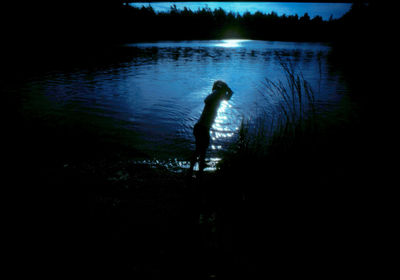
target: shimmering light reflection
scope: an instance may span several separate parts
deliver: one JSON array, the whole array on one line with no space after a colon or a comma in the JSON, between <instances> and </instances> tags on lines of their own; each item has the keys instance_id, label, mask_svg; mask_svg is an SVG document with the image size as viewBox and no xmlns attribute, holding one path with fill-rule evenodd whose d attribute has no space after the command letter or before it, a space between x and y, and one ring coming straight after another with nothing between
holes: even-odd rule
<instances>
[{"instance_id":1,"label":"shimmering light reflection","mask_svg":"<svg viewBox=\"0 0 400 280\"><path fill-rule=\"evenodd\" d=\"M147 159L145 160L138 160L132 161L132 164L141 165L146 165L152 168L158 168L162 167L165 168L170 171L176 173L181 173L188 169L190 166L190 161L180 160L176 158L172 158L174 159L164 160L157 160L155 159L151 160ZM207 165L204 171L214 171L217 169L217 165L221 159L221 158L216 157L206 158L206 163ZM200 170L197 162L195 166L194 165L194 170L196 171Z\"/></svg>"},{"instance_id":2,"label":"shimmering light reflection","mask_svg":"<svg viewBox=\"0 0 400 280\"><path fill-rule=\"evenodd\" d=\"M233 124L229 122L231 121L228 115L233 106L227 101L222 101L216 117L215 121L211 130L211 138L213 142L210 147L213 150L221 150L222 146L217 140L226 140L226 139L234 136L235 134L234 132L238 130L238 127L232 127Z\"/></svg>"},{"instance_id":3,"label":"shimmering light reflection","mask_svg":"<svg viewBox=\"0 0 400 280\"><path fill-rule=\"evenodd\" d=\"M220 158L208 158L207 162L206 160L207 166L204 170L207 171L215 171L217 167L218 162L222 159Z\"/></svg>"},{"instance_id":4,"label":"shimmering light reflection","mask_svg":"<svg viewBox=\"0 0 400 280\"><path fill-rule=\"evenodd\" d=\"M229 39L225 40L221 40L223 41L218 43L215 45L218 47L232 48L241 47L243 42L249 41L250 40L236 39Z\"/></svg>"}]
</instances>

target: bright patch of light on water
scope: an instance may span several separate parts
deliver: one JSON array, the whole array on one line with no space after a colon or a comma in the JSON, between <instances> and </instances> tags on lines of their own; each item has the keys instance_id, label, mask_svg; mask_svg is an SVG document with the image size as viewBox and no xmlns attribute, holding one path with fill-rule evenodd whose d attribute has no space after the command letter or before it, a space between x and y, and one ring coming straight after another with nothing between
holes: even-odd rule
<instances>
[{"instance_id":1,"label":"bright patch of light on water","mask_svg":"<svg viewBox=\"0 0 400 280\"><path fill-rule=\"evenodd\" d=\"M218 42L215 46L219 47L230 48L234 48L241 47L243 42L245 42L249 40L237 39L228 39L226 40L222 40L222 42Z\"/></svg>"},{"instance_id":2,"label":"bright patch of light on water","mask_svg":"<svg viewBox=\"0 0 400 280\"><path fill-rule=\"evenodd\" d=\"M190 161L177 159L176 157L172 159L164 160L153 159L149 159L139 160L132 161L133 164L138 165L146 165L152 168L158 168L162 167L167 169L168 171L176 173L180 173L184 172L190 168ZM208 172L216 171L219 161L222 159L218 157L211 157L206 159L206 167L203 171L210 171ZM199 171L199 166L198 161L194 167L193 171Z\"/></svg>"},{"instance_id":3,"label":"bright patch of light on water","mask_svg":"<svg viewBox=\"0 0 400 280\"><path fill-rule=\"evenodd\" d=\"M232 124L228 122L230 122L232 118L229 117L229 114L231 114L232 106L229 101L222 101L219 108L217 115L211 130L210 134L212 141L221 140L233 137L235 134L234 132L238 130L238 127L232 127ZM211 150L220 150L223 148L222 145L211 145Z\"/></svg>"}]
</instances>

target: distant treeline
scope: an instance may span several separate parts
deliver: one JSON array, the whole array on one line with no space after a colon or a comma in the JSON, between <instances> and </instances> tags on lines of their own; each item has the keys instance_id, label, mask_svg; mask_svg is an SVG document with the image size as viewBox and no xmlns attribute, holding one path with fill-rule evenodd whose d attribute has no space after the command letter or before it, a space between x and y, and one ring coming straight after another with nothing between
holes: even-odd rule
<instances>
[{"instance_id":1,"label":"distant treeline","mask_svg":"<svg viewBox=\"0 0 400 280\"><path fill-rule=\"evenodd\" d=\"M124 32L119 34L123 40L180 40L203 39L242 38L276 40L288 40L325 41L331 39L334 25L334 20L325 21L319 16L312 18L307 14L300 16L296 15L286 16L287 15L279 16L274 12L267 14L259 12L252 14L248 12L241 15L237 13L227 12L222 9L212 10L208 8L204 8L200 10L193 11L186 8L179 10L174 6L167 12L160 12L156 13L151 6L136 8L128 6L124 7L121 25ZM134 28L130 29L129 26Z\"/></svg>"},{"instance_id":2,"label":"distant treeline","mask_svg":"<svg viewBox=\"0 0 400 280\"><path fill-rule=\"evenodd\" d=\"M103 42L112 43L140 41L209 39L240 38L268 40L309 41L335 41L349 30L349 25L357 25L359 15L371 14L372 4L368 5L357 2L343 18L324 20L319 16L312 18L307 14L301 15L285 15L279 16L275 13L265 14L258 12L254 14L246 13L242 15L237 13L227 12L221 9L213 10L206 8L194 11L188 9L180 10L173 6L168 12L155 12L150 6L139 8L132 7L124 1L92 1L87 4L68 2L68 5L40 6L35 4L28 7L16 8L12 16L2 25L11 27L5 32L11 39L3 41L8 43L18 45L30 43L41 45L62 45L67 44L72 45Z\"/></svg>"}]
</instances>

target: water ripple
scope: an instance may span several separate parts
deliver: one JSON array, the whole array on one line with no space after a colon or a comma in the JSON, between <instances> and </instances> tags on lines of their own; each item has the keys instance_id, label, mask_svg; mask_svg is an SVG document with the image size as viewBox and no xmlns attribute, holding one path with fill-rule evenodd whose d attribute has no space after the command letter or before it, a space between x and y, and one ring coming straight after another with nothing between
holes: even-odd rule
<instances>
[{"instance_id":1,"label":"water ripple","mask_svg":"<svg viewBox=\"0 0 400 280\"><path fill-rule=\"evenodd\" d=\"M206 96L210 93L213 81L218 79L225 80L234 91L231 101L222 103L211 132L212 141L209 157L217 158L219 151L224 150L237 134L242 120L255 119L260 112L274 110L267 106L279 103L274 100L264 101L260 96L265 78L276 80L284 78L278 57L284 58L304 70L305 79L311 82L312 86L319 89L318 104L322 107L328 107L339 102L341 97L336 92L346 92L346 88L342 85L337 73L328 70L326 56L329 48L326 44L312 43L272 42L256 41L236 42L240 47L230 42L216 41L194 41L190 42L168 42L133 44L124 46L124 56L116 63L100 63L94 66L77 68L66 71L53 72L37 77L24 86L25 93L25 107L50 116L55 111L60 115L68 116L78 111L108 119L118 127L122 121L125 129L135 130L142 142L131 145L151 151L159 157L176 158L176 154L185 155L194 148L193 128L201 114ZM323 72L317 69L321 61Z\"/></svg>"}]
</instances>

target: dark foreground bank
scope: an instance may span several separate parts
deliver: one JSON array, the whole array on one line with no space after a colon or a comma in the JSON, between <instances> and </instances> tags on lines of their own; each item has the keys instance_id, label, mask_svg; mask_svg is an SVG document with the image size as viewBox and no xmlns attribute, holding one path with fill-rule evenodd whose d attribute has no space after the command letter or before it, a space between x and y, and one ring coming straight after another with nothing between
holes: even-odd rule
<instances>
[{"instance_id":1,"label":"dark foreground bank","mask_svg":"<svg viewBox=\"0 0 400 280\"><path fill-rule=\"evenodd\" d=\"M367 269L359 256L370 249L358 227L364 222L357 213L361 203L355 203L355 194L340 188L323 188L322 184L311 181L307 184L293 185L280 183L265 172L265 181L256 181L244 176L238 184L220 173L208 173L201 184L194 178L188 180L184 173L172 173L160 166L138 165L129 160L99 160L41 169L42 175L35 174L37 181L29 180L32 195L28 197L21 195L19 201L27 202L22 209L19 227L25 249L29 249L28 262L37 270L54 275L78 273L90 276L131 277L142 279L207 279L214 277L221 279L250 279L275 275L341 275L347 269Z\"/></svg>"}]
</instances>

